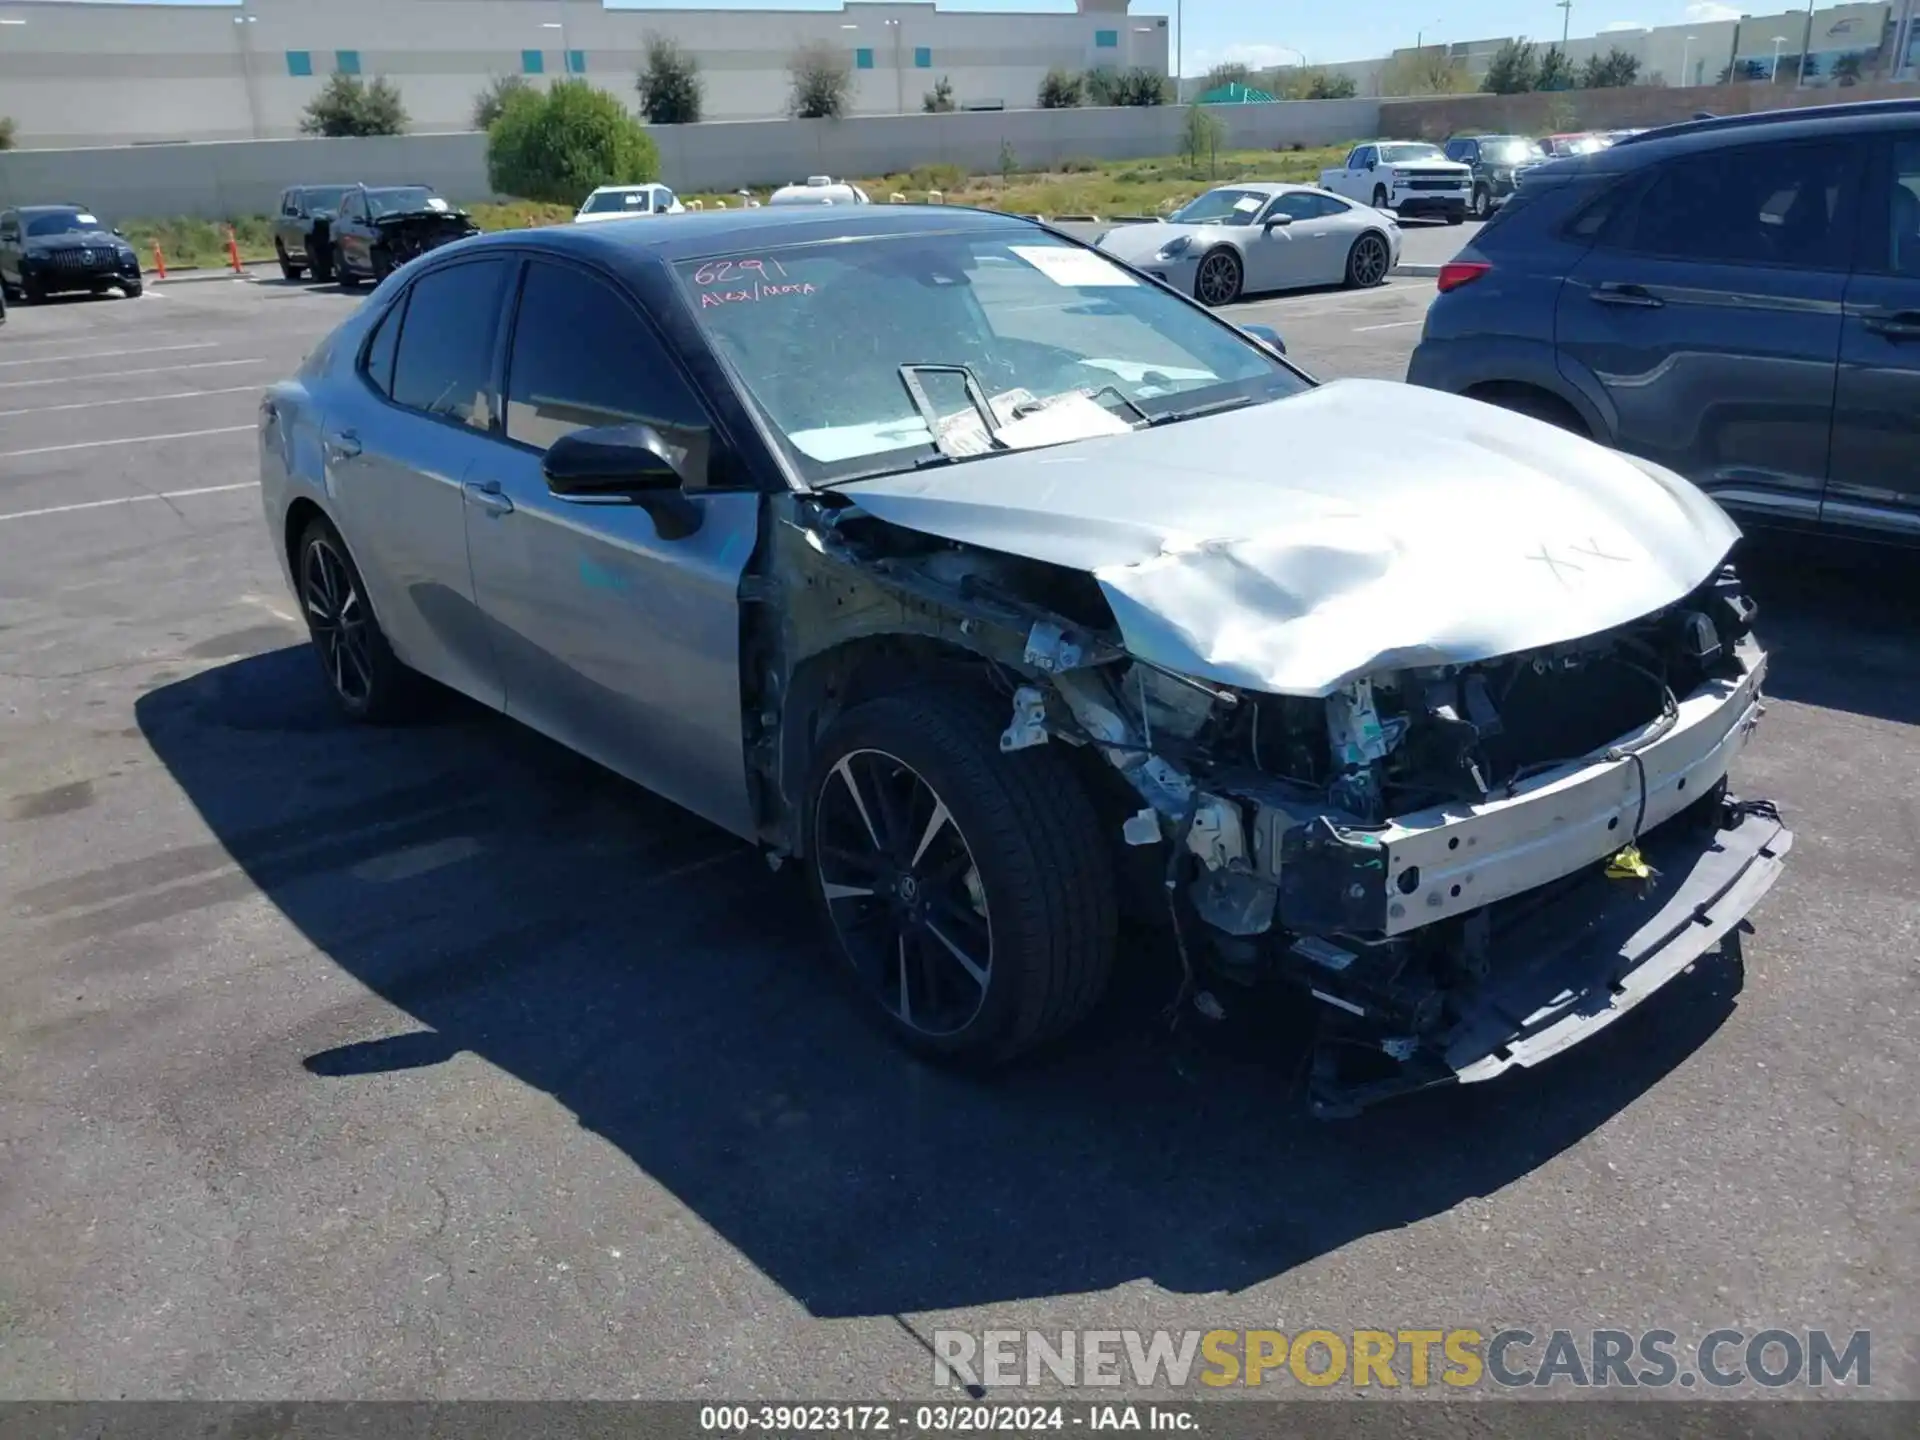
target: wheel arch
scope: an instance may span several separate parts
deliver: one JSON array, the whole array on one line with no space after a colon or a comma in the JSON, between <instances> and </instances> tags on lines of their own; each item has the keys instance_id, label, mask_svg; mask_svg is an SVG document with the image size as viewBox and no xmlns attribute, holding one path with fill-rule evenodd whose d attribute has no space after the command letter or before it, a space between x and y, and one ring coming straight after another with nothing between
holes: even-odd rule
<instances>
[{"instance_id":1,"label":"wheel arch","mask_svg":"<svg viewBox=\"0 0 1920 1440\"><path fill-rule=\"evenodd\" d=\"M338 526L319 504L310 497L303 494L295 497L287 507L283 524L282 547L289 577L298 585L298 547L301 536L316 518L324 520L338 532Z\"/></svg>"},{"instance_id":2,"label":"wheel arch","mask_svg":"<svg viewBox=\"0 0 1920 1440\"><path fill-rule=\"evenodd\" d=\"M1463 397L1515 410L1552 423L1558 423L1587 439L1595 439L1599 433L1590 419L1580 406L1558 391L1531 381L1498 379L1479 382L1461 391Z\"/></svg>"}]
</instances>

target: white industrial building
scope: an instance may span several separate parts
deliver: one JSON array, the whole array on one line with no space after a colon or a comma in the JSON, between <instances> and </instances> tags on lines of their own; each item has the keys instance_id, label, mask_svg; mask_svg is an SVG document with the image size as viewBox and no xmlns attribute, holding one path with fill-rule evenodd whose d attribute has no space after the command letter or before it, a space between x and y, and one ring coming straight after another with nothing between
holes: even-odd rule
<instances>
[{"instance_id":1,"label":"white industrial building","mask_svg":"<svg viewBox=\"0 0 1920 1440\"><path fill-rule=\"evenodd\" d=\"M1834 85L1847 79L1920 79L1920 4L1914 0L1810 8L1660 27L1611 29L1593 35L1568 37L1564 49L1574 67L1618 47L1638 59L1641 82L1681 87L1717 84L1726 76L1739 82L1797 81L1800 56L1808 56L1805 83L1812 86ZM1414 58L1411 48L1373 59L1342 62L1325 67L1352 76L1361 95L1380 95L1391 89L1394 64ZM1508 37L1494 37L1425 47L1429 52L1444 52L1477 84ZM1528 36L1542 49L1562 41L1551 33Z\"/></svg>"},{"instance_id":2,"label":"white industrial building","mask_svg":"<svg viewBox=\"0 0 1920 1440\"><path fill-rule=\"evenodd\" d=\"M852 114L914 113L943 76L961 109L1030 108L1049 67L1168 70L1168 21L1162 14L1130 15L1129 0L1076 0L1073 11L1019 13L952 10L929 3L846 3L841 10L608 10L597 0L245 0L239 4L137 5L0 0L0 112L15 120L18 145L35 148L294 136L308 103L334 72L387 77L400 88L415 133L469 129L475 98L494 75L518 74L539 85L558 75L576 74L637 106L634 84L650 32L670 37L691 52L702 70L706 120L767 119L784 114L791 88L789 61L802 45L825 44L845 51L853 74Z\"/></svg>"}]
</instances>

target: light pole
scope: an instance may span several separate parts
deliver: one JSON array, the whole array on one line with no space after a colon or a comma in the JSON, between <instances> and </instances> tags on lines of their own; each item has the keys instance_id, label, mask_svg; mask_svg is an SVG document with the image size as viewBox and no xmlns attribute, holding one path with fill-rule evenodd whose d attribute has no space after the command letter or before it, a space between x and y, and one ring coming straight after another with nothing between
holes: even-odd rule
<instances>
[{"instance_id":1,"label":"light pole","mask_svg":"<svg viewBox=\"0 0 1920 1440\"><path fill-rule=\"evenodd\" d=\"M1775 35L1772 39L1773 48L1772 65L1770 76L1770 85L1777 82L1777 71L1782 48L1786 42L1785 37Z\"/></svg>"},{"instance_id":2,"label":"light pole","mask_svg":"<svg viewBox=\"0 0 1920 1440\"><path fill-rule=\"evenodd\" d=\"M1570 26L1570 17L1572 5L1572 0L1556 0L1556 7L1563 10L1563 30L1561 48L1564 55L1568 41Z\"/></svg>"},{"instance_id":3,"label":"light pole","mask_svg":"<svg viewBox=\"0 0 1920 1440\"><path fill-rule=\"evenodd\" d=\"M1682 88L1692 86L1690 66L1690 47L1696 37L1691 35L1684 36L1683 51L1682 76Z\"/></svg>"},{"instance_id":4,"label":"light pole","mask_svg":"<svg viewBox=\"0 0 1920 1440\"><path fill-rule=\"evenodd\" d=\"M1183 0L1176 0L1175 37L1175 104L1184 103L1183 79L1184 15Z\"/></svg>"},{"instance_id":5,"label":"light pole","mask_svg":"<svg viewBox=\"0 0 1920 1440\"><path fill-rule=\"evenodd\" d=\"M1805 86L1808 54L1811 49L1811 33L1813 22L1813 0L1808 0L1799 65L1798 64L1795 89L1799 90Z\"/></svg>"}]
</instances>

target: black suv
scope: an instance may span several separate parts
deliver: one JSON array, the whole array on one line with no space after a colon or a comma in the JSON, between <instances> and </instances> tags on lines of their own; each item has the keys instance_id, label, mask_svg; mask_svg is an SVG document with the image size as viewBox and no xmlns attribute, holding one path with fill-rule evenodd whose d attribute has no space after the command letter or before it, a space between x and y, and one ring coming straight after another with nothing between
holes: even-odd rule
<instances>
[{"instance_id":1,"label":"black suv","mask_svg":"<svg viewBox=\"0 0 1920 1440\"><path fill-rule=\"evenodd\" d=\"M1761 524L1829 528L1866 538L1920 543L1920 102L1899 99L1704 120L1649 131L1596 153L1538 166L1460 254L1443 268L1407 380L1524 411L1672 468L1743 519Z\"/></svg>"},{"instance_id":2,"label":"black suv","mask_svg":"<svg viewBox=\"0 0 1920 1440\"><path fill-rule=\"evenodd\" d=\"M1515 135L1470 135L1454 137L1445 142L1444 151L1448 159L1469 165L1472 170L1473 185L1468 210L1473 218L1484 219L1513 193L1520 173L1548 158L1535 140Z\"/></svg>"},{"instance_id":3,"label":"black suv","mask_svg":"<svg viewBox=\"0 0 1920 1440\"><path fill-rule=\"evenodd\" d=\"M36 302L56 293L85 291L100 295L116 287L129 297L141 295L143 284L138 255L117 230L108 228L84 207L72 204L22 206L0 212L0 292L7 298Z\"/></svg>"},{"instance_id":4,"label":"black suv","mask_svg":"<svg viewBox=\"0 0 1920 1440\"><path fill-rule=\"evenodd\" d=\"M275 256L286 279L297 279L310 269L314 280L323 281L334 279L335 256L331 231L344 196L360 188L359 184L297 185L282 192L274 223Z\"/></svg>"}]
</instances>

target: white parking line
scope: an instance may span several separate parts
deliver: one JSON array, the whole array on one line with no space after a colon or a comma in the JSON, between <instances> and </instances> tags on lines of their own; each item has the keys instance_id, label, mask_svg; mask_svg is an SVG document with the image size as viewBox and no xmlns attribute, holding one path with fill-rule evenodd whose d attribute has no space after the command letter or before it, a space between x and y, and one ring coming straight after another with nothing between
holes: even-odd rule
<instances>
[{"instance_id":1,"label":"white parking line","mask_svg":"<svg viewBox=\"0 0 1920 1440\"><path fill-rule=\"evenodd\" d=\"M1425 316L1416 319L1372 325L1356 327L1354 333L1363 333L1424 324Z\"/></svg>"},{"instance_id":2,"label":"white parking line","mask_svg":"<svg viewBox=\"0 0 1920 1440\"><path fill-rule=\"evenodd\" d=\"M241 393L259 393L261 386L242 386L192 392L177 392L161 395L124 397L105 400L4 410L0 410L0 419L24 415L82 410L137 403L149 403Z\"/></svg>"},{"instance_id":3,"label":"white parking line","mask_svg":"<svg viewBox=\"0 0 1920 1440\"><path fill-rule=\"evenodd\" d=\"M169 502L176 499L257 488L259 481L237 483L167 492L148 493L18 512L0 513L0 522L19 520L153 501Z\"/></svg>"},{"instance_id":4,"label":"white parking line","mask_svg":"<svg viewBox=\"0 0 1920 1440\"><path fill-rule=\"evenodd\" d=\"M197 342L186 344L129 349L85 352L71 355L47 356L16 360L0 361L0 366L13 367L25 365L48 364L81 360L218 348L218 342Z\"/></svg>"},{"instance_id":5,"label":"white parking line","mask_svg":"<svg viewBox=\"0 0 1920 1440\"><path fill-rule=\"evenodd\" d=\"M257 430L257 424L247 424L192 431L99 440L0 452L0 459L25 457L95 448L151 443L190 438L198 438Z\"/></svg>"},{"instance_id":6,"label":"white parking line","mask_svg":"<svg viewBox=\"0 0 1920 1440\"><path fill-rule=\"evenodd\" d=\"M0 389L23 388L51 385L70 385L78 383L154 374L171 374L188 371L252 364L268 363L264 356L251 358L143 368L116 372L102 372L81 376L66 376L37 380L0 382Z\"/></svg>"}]
</instances>

